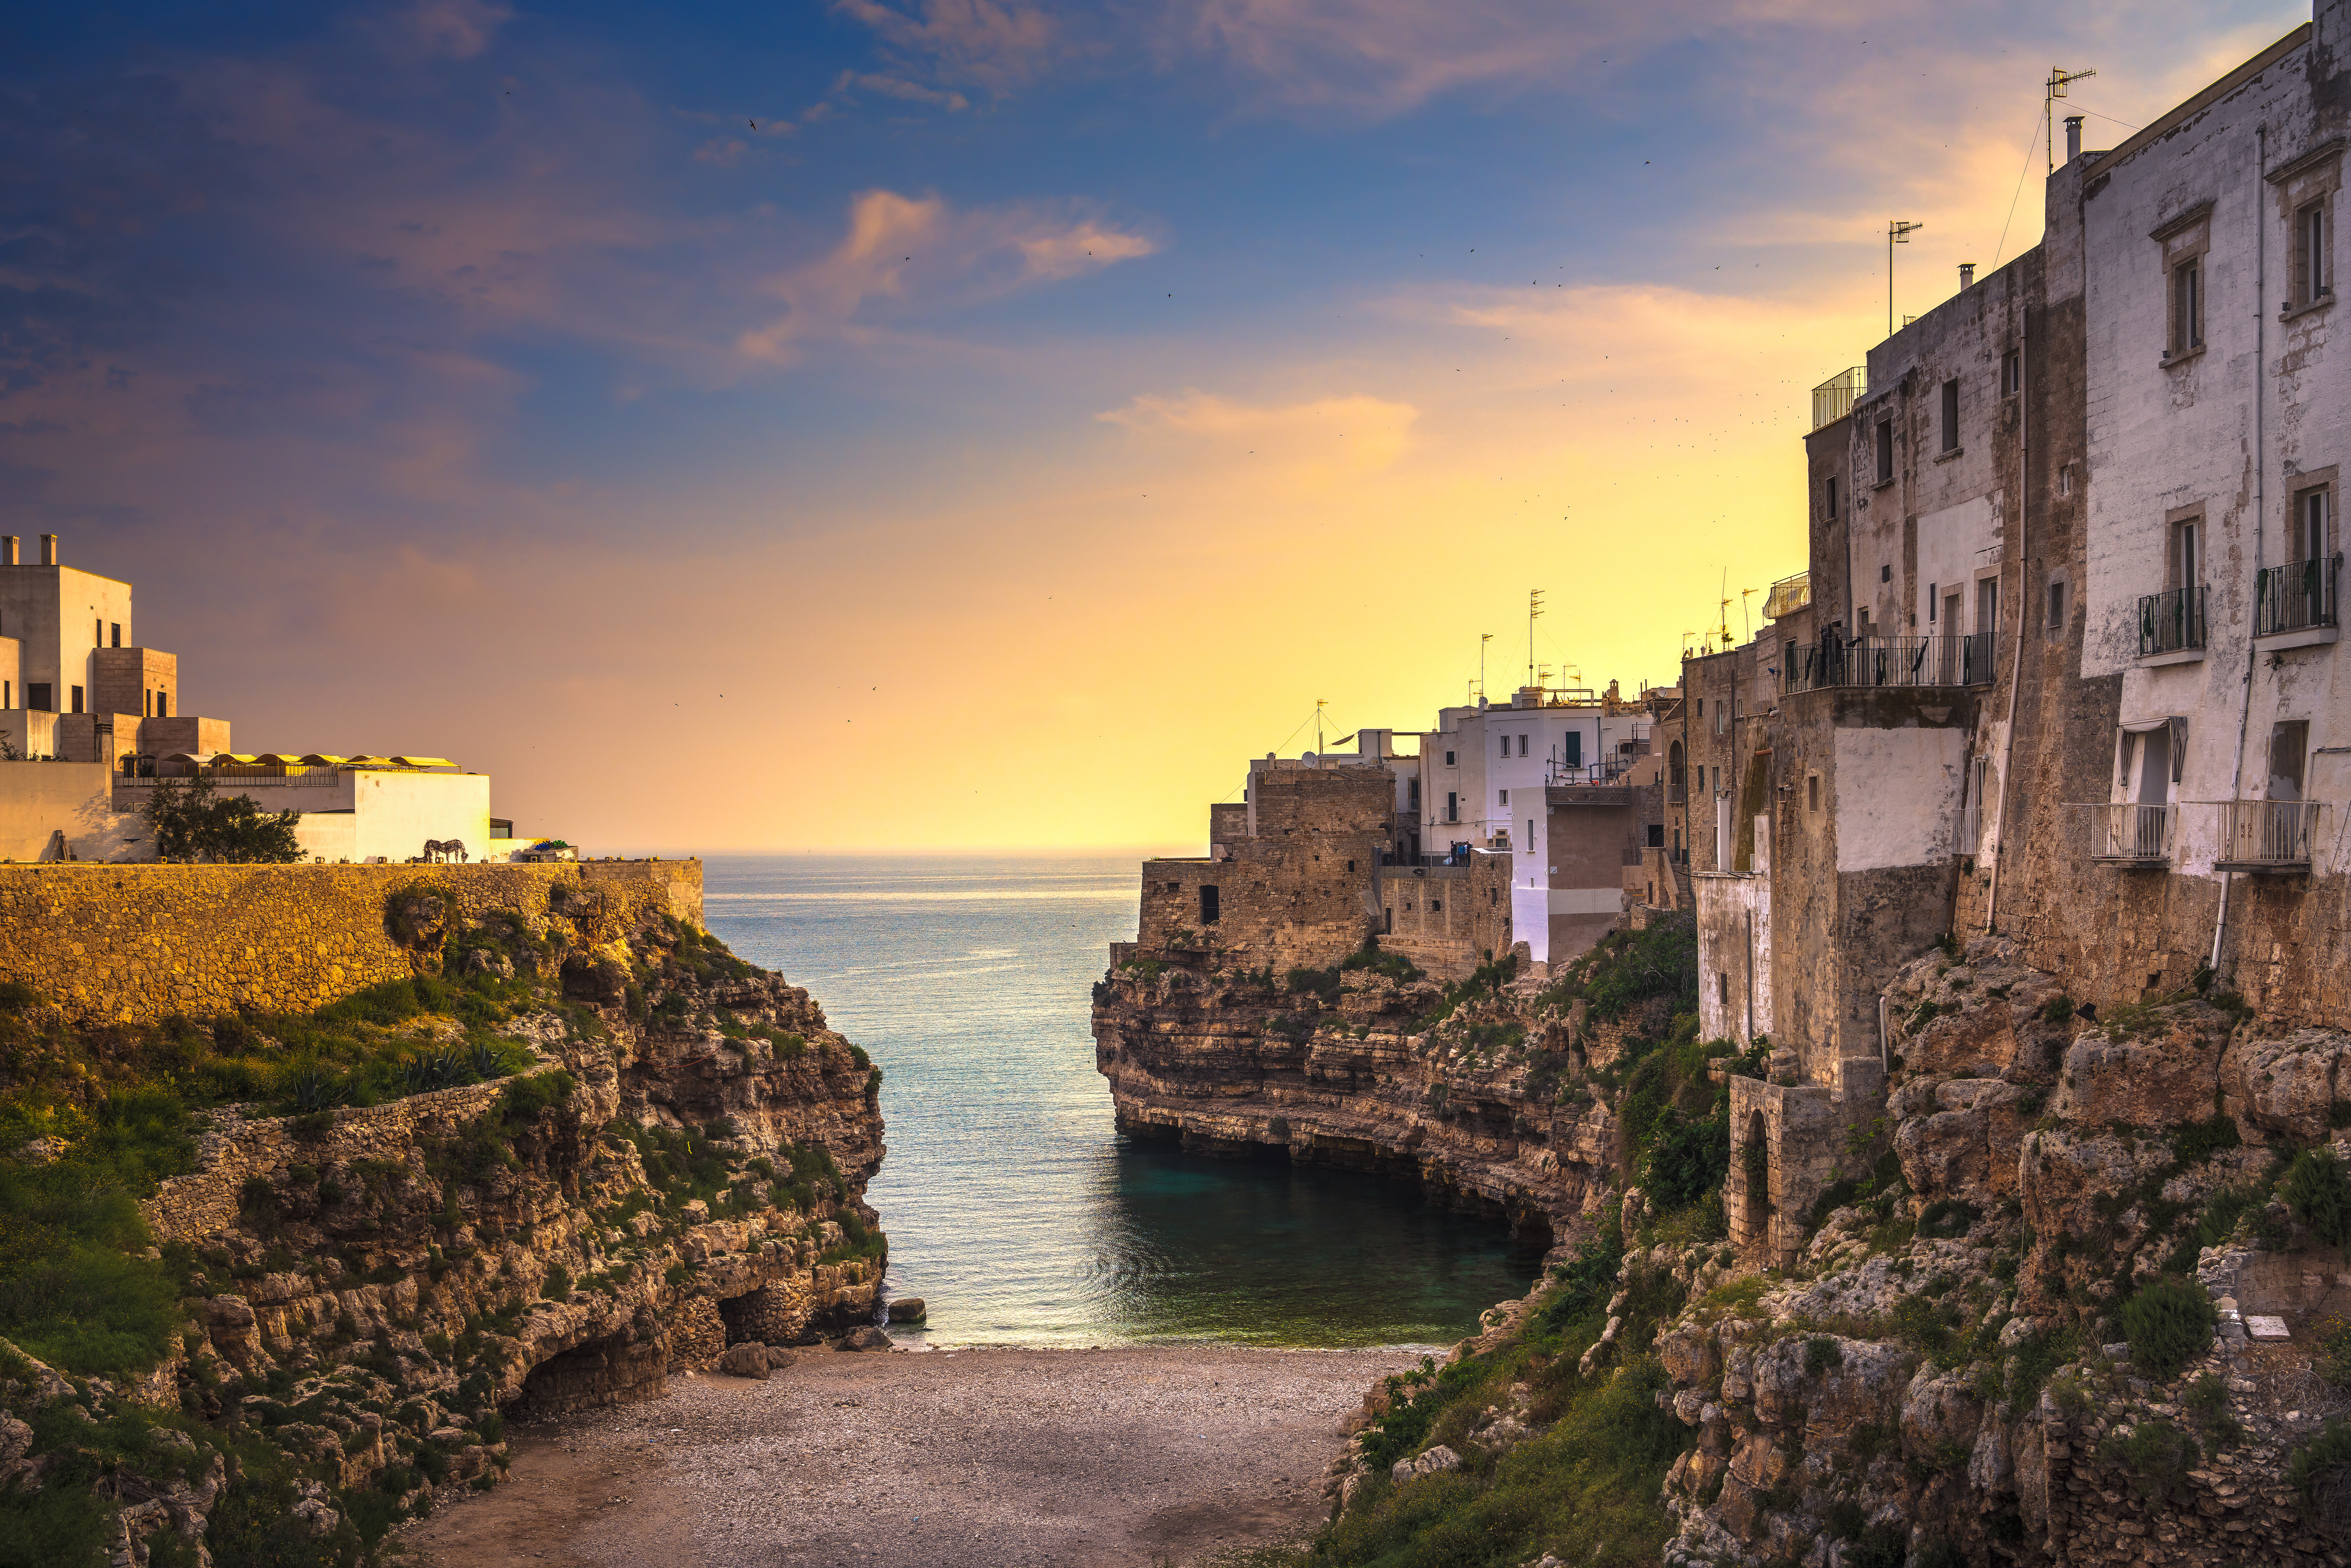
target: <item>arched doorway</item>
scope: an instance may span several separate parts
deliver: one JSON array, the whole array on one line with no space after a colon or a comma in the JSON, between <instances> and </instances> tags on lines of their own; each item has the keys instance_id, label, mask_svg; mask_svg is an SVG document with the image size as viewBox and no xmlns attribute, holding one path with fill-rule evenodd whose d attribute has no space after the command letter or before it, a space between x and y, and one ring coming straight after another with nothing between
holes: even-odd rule
<instances>
[{"instance_id":1,"label":"arched doorway","mask_svg":"<svg viewBox=\"0 0 2351 1568\"><path fill-rule=\"evenodd\" d=\"M1769 1218L1771 1210L1769 1189L1770 1164L1765 1116L1761 1109L1750 1112L1740 1155L1746 1186L1740 1222L1749 1243L1759 1246L1767 1239Z\"/></svg>"}]
</instances>

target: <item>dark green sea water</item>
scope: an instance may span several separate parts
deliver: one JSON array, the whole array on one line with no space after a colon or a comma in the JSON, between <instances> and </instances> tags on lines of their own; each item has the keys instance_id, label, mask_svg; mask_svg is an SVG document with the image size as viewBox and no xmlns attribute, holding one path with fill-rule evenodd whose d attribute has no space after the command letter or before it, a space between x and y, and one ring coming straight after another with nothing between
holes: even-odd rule
<instances>
[{"instance_id":1,"label":"dark green sea water","mask_svg":"<svg viewBox=\"0 0 2351 1568\"><path fill-rule=\"evenodd\" d=\"M891 1292L926 1299L930 1343L1103 1344L1192 1339L1314 1347L1438 1343L1473 1331L1479 1310L1527 1289L1540 1260L1499 1223L1437 1209L1411 1184L1346 1173L1205 1159L1119 1137L1089 1035L1090 988L1107 965L1107 943L1134 936L1139 858L776 857L714 857L706 862L707 922L743 956L809 988L835 1026L883 1064L889 1155L869 1193L892 1239Z\"/></svg>"}]
</instances>

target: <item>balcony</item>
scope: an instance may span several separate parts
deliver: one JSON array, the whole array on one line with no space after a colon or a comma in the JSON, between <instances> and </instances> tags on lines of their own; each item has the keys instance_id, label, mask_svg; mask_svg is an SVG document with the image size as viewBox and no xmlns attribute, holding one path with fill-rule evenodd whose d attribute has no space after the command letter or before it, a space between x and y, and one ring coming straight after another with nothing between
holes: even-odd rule
<instances>
[{"instance_id":1,"label":"balcony","mask_svg":"<svg viewBox=\"0 0 2351 1568\"><path fill-rule=\"evenodd\" d=\"M2303 561L2262 570L2258 579L2255 635L2262 637L2339 626L2338 591L2342 555Z\"/></svg>"},{"instance_id":2,"label":"balcony","mask_svg":"<svg viewBox=\"0 0 2351 1568\"><path fill-rule=\"evenodd\" d=\"M2319 803L2297 800L2241 800L2218 803L2220 834L2216 868L2223 871L2294 873L2308 871Z\"/></svg>"},{"instance_id":3,"label":"balcony","mask_svg":"<svg viewBox=\"0 0 2351 1568\"><path fill-rule=\"evenodd\" d=\"M2161 866L2170 862L2178 809L2170 805L2122 803L2085 805L2082 809L2087 818L2088 852L2092 861L2137 866Z\"/></svg>"},{"instance_id":4,"label":"balcony","mask_svg":"<svg viewBox=\"0 0 2351 1568\"><path fill-rule=\"evenodd\" d=\"M1968 636L1871 638L1828 644L1796 644L1780 674L1783 695L1834 687L1918 686L1959 686L1987 684L1994 678L1993 637L1989 632Z\"/></svg>"},{"instance_id":5,"label":"balcony","mask_svg":"<svg viewBox=\"0 0 2351 1568\"><path fill-rule=\"evenodd\" d=\"M2142 597L2139 601L2139 657L2145 658L2206 648L2206 589L2199 585Z\"/></svg>"},{"instance_id":6,"label":"balcony","mask_svg":"<svg viewBox=\"0 0 2351 1568\"><path fill-rule=\"evenodd\" d=\"M1841 372L1812 390L1813 429L1817 430L1847 415L1856 401L1867 394L1865 366L1856 366Z\"/></svg>"}]
</instances>

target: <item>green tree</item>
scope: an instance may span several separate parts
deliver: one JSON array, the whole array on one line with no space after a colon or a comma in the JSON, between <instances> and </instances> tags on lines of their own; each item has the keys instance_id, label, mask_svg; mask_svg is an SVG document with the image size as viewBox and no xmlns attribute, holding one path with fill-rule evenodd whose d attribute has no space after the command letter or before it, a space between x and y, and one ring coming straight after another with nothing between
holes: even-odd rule
<instances>
[{"instance_id":1,"label":"green tree","mask_svg":"<svg viewBox=\"0 0 2351 1568\"><path fill-rule=\"evenodd\" d=\"M153 834L158 855L164 860L197 860L227 863L289 863L302 858L296 836L297 811L265 811L246 795L218 796L211 779L199 778L184 785L175 780L158 780L142 812Z\"/></svg>"}]
</instances>

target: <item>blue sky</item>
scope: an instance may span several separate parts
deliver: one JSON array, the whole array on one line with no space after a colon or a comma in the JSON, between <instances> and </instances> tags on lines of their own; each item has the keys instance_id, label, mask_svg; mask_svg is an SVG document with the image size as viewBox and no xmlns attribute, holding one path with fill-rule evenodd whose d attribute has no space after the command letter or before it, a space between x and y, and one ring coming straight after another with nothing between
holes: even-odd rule
<instances>
[{"instance_id":1,"label":"blue sky","mask_svg":"<svg viewBox=\"0 0 2351 1568\"><path fill-rule=\"evenodd\" d=\"M2038 237L2040 79L2052 63L2099 68L2075 99L2103 146L2307 17L2292 5L1442 5L1416 0L1207 0L1091 6L911 0L672 9L424 5L59 7L13 24L0 62L0 485L14 532L62 531L68 560L135 580L142 639L182 653L190 700L235 721L240 746L449 753L497 776L501 813L588 841L722 845L1124 842L1196 837L1198 810L1324 697L1343 723L1414 727L1464 689L1483 630L1523 668L1525 591L1551 594L1534 656L1594 684L1671 681L1679 646L1732 593L1802 568L1804 389L1860 358L1885 323L1885 219L1924 219L1896 273L1898 307L1918 311ZM761 783L716 794L690 768L622 780L589 758L701 759Z\"/></svg>"}]
</instances>

